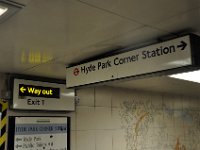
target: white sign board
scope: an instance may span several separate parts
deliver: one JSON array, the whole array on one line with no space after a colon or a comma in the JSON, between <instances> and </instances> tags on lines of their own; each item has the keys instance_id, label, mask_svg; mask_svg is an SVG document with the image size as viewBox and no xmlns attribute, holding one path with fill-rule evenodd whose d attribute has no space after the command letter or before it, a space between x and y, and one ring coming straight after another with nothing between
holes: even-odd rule
<instances>
[{"instance_id":1,"label":"white sign board","mask_svg":"<svg viewBox=\"0 0 200 150\"><path fill-rule=\"evenodd\" d=\"M14 79L13 96L13 109L40 110L44 110L65 111L73 111L75 108L75 93L73 89L66 89L65 85L63 84L52 83L46 82L27 80L21 79Z\"/></svg>"},{"instance_id":2,"label":"white sign board","mask_svg":"<svg viewBox=\"0 0 200 150\"><path fill-rule=\"evenodd\" d=\"M67 150L69 146L68 144L69 140L69 129L68 118L66 117L15 117L14 123L13 127L15 128L14 131L14 137L10 137L9 141L10 140L12 140L15 142L10 142L10 148L14 150L63 150Z\"/></svg>"},{"instance_id":3,"label":"white sign board","mask_svg":"<svg viewBox=\"0 0 200 150\"><path fill-rule=\"evenodd\" d=\"M95 83L106 81L113 80L130 77L145 74L166 70L192 65L190 35L186 36L175 39L161 43L130 51L120 54L90 62L76 66L71 67L67 68L66 73L66 84L68 88L73 87Z\"/></svg>"}]
</instances>

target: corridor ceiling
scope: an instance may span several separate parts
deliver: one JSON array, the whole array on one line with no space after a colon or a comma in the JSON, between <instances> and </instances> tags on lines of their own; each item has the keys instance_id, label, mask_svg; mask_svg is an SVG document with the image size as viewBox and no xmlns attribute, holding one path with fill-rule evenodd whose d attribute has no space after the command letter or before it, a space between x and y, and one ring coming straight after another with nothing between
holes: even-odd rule
<instances>
[{"instance_id":1,"label":"corridor ceiling","mask_svg":"<svg viewBox=\"0 0 200 150\"><path fill-rule=\"evenodd\" d=\"M61 79L65 79L66 75L66 66L76 63L103 53L130 47L139 47L165 39L167 37L176 37L188 32L200 35L200 0L12 0L25 5L20 11L0 24L0 72L25 74L56 78ZM118 86L135 88L134 81L120 83ZM153 83L171 79L165 78L157 80ZM143 81L136 81L142 83Z\"/></svg>"}]
</instances>

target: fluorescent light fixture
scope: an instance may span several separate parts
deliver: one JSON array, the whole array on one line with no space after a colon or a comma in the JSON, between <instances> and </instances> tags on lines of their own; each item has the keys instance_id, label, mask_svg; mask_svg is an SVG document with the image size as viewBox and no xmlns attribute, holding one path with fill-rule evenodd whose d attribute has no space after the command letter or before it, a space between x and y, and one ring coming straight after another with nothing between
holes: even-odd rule
<instances>
[{"instance_id":1,"label":"fluorescent light fixture","mask_svg":"<svg viewBox=\"0 0 200 150\"><path fill-rule=\"evenodd\" d=\"M0 0L0 24L10 18L20 10L25 6L21 4L19 4L19 3L8 0Z\"/></svg>"},{"instance_id":2,"label":"fluorescent light fixture","mask_svg":"<svg viewBox=\"0 0 200 150\"><path fill-rule=\"evenodd\" d=\"M0 7L0 16L4 14L8 9L7 7L1 6Z\"/></svg>"},{"instance_id":3,"label":"fluorescent light fixture","mask_svg":"<svg viewBox=\"0 0 200 150\"><path fill-rule=\"evenodd\" d=\"M194 71L183 73L178 74L170 75L170 77L184 80L195 82L200 83L200 70L196 70L198 71Z\"/></svg>"},{"instance_id":4,"label":"fluorescent light fixture","mask_svg":"<svg viewBox=\"0 0 200 150\"><path fill-rule=\"evenodd\" d=\"M75 96L75 93L74 92L70 92L68 93L61 93L62 96L73 97Z\"/></svg>"}]
</instances>

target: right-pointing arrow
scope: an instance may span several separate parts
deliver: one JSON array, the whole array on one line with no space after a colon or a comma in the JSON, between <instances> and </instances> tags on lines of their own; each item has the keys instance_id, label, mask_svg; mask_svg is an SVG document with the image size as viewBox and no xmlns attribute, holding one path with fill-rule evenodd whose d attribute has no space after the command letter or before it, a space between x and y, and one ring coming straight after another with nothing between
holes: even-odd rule
<instances>
[{"instance_id":1,"label":"right-pointing arrow","mask_svg":"<svg viewBox=\"0 0 200 150\"><path fill-rule=\"evenodd\" d=\"M184 50L186 48L187 44L186 42L182 41L181 40L181 44L177 45L177 48L181 48L181 50Z\"/></svg>"}]
</instances>

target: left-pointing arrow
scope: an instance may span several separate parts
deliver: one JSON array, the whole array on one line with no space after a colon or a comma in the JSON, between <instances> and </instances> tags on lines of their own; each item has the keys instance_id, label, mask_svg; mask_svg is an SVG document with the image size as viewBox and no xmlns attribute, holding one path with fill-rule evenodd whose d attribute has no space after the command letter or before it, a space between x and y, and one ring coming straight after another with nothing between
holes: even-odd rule
<instances>
[{"instance_id":1,"label":"left-pointing arrow","mask_svg":"<svg viewBox=\"0 0 200 150\"><path fill-rule=\"evenodd\" d=\"M27 89L22 86L20 89L20 90L23 94L26 90Z\"/></svg>"}]
</instances>

